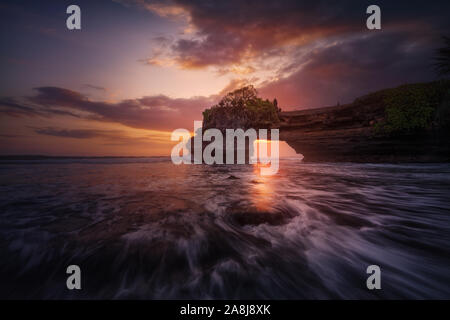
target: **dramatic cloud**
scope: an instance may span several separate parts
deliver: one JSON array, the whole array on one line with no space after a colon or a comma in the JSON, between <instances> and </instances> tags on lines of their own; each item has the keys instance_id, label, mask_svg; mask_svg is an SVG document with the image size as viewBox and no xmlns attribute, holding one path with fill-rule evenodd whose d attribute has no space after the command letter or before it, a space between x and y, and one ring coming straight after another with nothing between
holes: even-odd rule
<instances>
[{"instance_id":1,"label":"dramatic cloud","mask_svg":"<svg viewBox=\"0 0 450 320\"><path fill-rule=\"evenodd\" d=\"M190 31L158 37L151 55L144 63L163 66L177 65L183 69L198 69L211 67L219 75L230 73L240 77L239 82L244 75L270 97L278 97L282 105L296 107L310 107L351 100L357 96L376 89L406 82L431 80L433 76L428 65L434 48L438 45L440 35L450 28L450 21L445 13L450 10L450 1L427 2L389 1L380 0L376 3L382 8L382 30L371 31L366 28L366 10L372 1L308 1L286 0L282 1L232 0L221 2L177 0L169 1L135 0L139 5L162 17L182 20Z\"/></svg>"},{"instance_id":2,"label":"dramatic cloud","mask_svg":"<svg viewBox=\"0 0 450 320\"><path fill-rule=\"evenodd\" d=\"M51 117L57 115L71 116L85 119L118 123L134 128L158 130L170 130L192 126L194 120L201 120L201 112L215 102L216 96L206 97L196 97L188 99L174 99L164 95L148 96L137 99L129 99L114 103L90 100L87 96L75 91L57 87L40 87L35 89L37 94L20 100L7 97L0 99L0 113L18 117L31 116ZM84 132L85 135L93 134Z\"/></svg>"},{"instance_id":3,"label":"dramatic cloud","mask_svg":"<svg viewBox=\"0 0 450 320\"><path fill-rule=\"evenodd\" d=\"M281 106L292 107L288 109L310 108L349 102L361 95L380 89L394 86L408 82L417 82L433 78L433 71L430 65L433 53L429 48L428 39L404 37L401 33L382 33L340 41L325 48L314 50L304 57L305 65L299 70L288 77L267 84L260 89L261 93L267 97L276 96Z\"/></svg>"},{"instance_id":4,"label":"dramatic cloud","mask_svg":"<svg viewBox=\"0 0 450 320\"><path fill-rule=\"evenodd\" d=\"M49 107L49 106L34 105L27 102L19 101L19 99L10 97L0 97L0 113L10 116L15 117L24 117L22 116L31 117L39 116L42 117L50 117L55 115L66 116L80 117L80 116L72 112Z\"/></svg>"},{"instance_id":5,"label":"dramatic cloud","mask_svg":"<svg viewBox=\"0 0 450 320\"><path fill-rule=\"evenodd\" d=\"M282 54L283 50L278 50L287 46L307 44L314 40L327 36L346 33L360 29L360 19L353 19L356 9L345 12L346 8L340 3L330 2L326 3L305 1L242 1L234 0L212 4L207 1L180 1L169 2L165 1L159 3L154 1L144 1L146 8L156 13L176 11L174 8L180 8L190 16L188 20L194 31L189 37L178 39L171 48L173 56L179 65L186 68L198 68L213 65L223 66L229 64L242 63L259 57L270 51ZM356 6L360 11L364 9L360 4Z\"/></svg>"},{"instance_id":6,"label":"dramatic cloud","mask_svg":"<svg viewBox=\"0 0 450 320\"><path fill-rule=\"evenodd\" d=\"M182 13L189 16L188 20L194 31L186 37L177 39L170 48L174 60L181 66L187 68L198 68L208 66L220 66L243 63L269 55L285 55L291 47L298 47L307 45L314 41L371 32L365 29L366 7L372 3L368 1L304 1L290 0L282 1L232 0L221 2L177 0L171 1L150 1L137 1L143 6L161 16L165 16L169 13ZM439 13L449 9L448 1L441 1L438 5L424 2L411 4L405 1L378 1L378 5L382 8L384 29L396 29L408 24L415 24L417 28L416 32L427 30L431 27L438 31L449 25L446 16ZM420 22L418 19L417 12L420 12Z\"/></svg>"}]
</instances>

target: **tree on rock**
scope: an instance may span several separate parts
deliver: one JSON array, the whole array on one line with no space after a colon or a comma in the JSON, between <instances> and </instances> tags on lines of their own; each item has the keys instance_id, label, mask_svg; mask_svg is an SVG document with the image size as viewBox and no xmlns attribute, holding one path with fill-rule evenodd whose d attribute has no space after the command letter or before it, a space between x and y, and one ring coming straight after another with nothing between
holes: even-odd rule
<instances>
[{"instance_id":1,"label":"tree on rock","mask_svg":"<svg viewBox=\"0 0 450 320\"><path fill-rule=\"evenodd\" d=\"M233 91L234 92L230 92L225 96L222 99L218 104L219 107L242 107L246 106L249 102L257 100L257 92L255 88L251 85L249 85Z\"/></svg>"},{"instance_id":2,"label":"tree on rock","mask_svg":"<svg viewBox=\"0 0 450 320\"><path fill-rule=\"evenodd\" d=\"M274 103L266 99L264 100L257 95L257 91L251 84L228 93L215 105L203 112L203 128L217 128L223 130L227 128L256 128L254 129L278 127L279 119L278 115L279 109Z\"/></svg>"}]
</instances>

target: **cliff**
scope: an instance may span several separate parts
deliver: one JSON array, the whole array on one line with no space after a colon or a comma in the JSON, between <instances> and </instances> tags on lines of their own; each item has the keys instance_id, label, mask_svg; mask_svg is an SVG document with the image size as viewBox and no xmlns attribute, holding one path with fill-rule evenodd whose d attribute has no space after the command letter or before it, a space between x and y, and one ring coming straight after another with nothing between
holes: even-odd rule
<instances>
[{"instance_id":1,"label":"cliff","mask_svg":"<svg viewBox=\"0 0 450 320\"><path fill-rule=\"evenodd\" d=\"M280 113L280 140L285 141L299 153L303 154L306 161L344 162L446 162L450 160L449 126L450 122L450 81L435 82L406 85L395 88L382 90L356 99L353 103L337 106Z\"/></svg>"},{"instance_id":2,"label":"cliff","mask_svg":"<svg viewBox=\"0 0 450 320\"><path fill-rule=\"evenodd\" d=\"M427 83L409 84L372 93L356 99L353 103L321 108L287 112L279 112L276 99L272 102L258 98L253 87L245 87L228 94L217 105L205 110L202 129L216 128L223 131L227 128L234 129L240 128L245 129L280 128L280 141L285 141L298 153L304 154L304 161L321 162L445 162L450 161L450 80L443 80Z\"/></svg>"}]
</instances>

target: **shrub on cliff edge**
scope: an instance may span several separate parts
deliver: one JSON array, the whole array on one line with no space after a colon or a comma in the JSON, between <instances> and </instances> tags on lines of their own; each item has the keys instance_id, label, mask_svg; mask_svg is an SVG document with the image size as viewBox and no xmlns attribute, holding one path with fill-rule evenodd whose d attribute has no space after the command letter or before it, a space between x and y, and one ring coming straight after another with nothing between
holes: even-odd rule
<instances>
[{"instance_id":1,"label":"shrub on cliff edge","mask_svg":"<svg viewBox=\"0 0 450 320\"><path fill-rule=\"evenodd\" d=\"M383 102L385 105L385 121L378 123L375 127L376 133L395 134L408 134L423 130L430 129L436 124L440 122L436 117L438 110L445 113L445 110L441 110L444 102L449 98L450 90L450 81L443 80L427 83L408 84L395 88L383 90L379 94L383 95Z\"/></svg>"}]
</instances>

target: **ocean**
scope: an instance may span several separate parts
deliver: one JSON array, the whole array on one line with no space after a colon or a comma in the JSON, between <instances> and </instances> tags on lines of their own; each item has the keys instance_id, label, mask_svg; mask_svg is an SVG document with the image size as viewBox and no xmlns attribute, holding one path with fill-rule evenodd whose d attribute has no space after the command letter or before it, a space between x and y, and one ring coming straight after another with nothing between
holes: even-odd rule
<instances>
[{"instance_id":1,"label":"ocean","mask_svg":"<svg viewBox=\"0 0 450 320\"><path fill-rule=\"evenodd\" d=\"M362 299L450 299L450 164L392 164L304 163L297 159L281 159L278 174L262 177L258 165L173 165L169 158L125 158L67 159L18 160L0 160L0 298L7 299ZM78 265L81 271L82 290L67 290L68 265ZM381 271L381 290L369 290L366 285L369 265L378 265Z\"/></svg>"}]
</instances>

